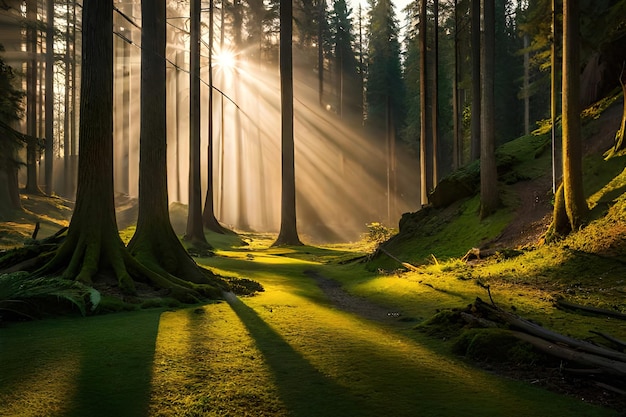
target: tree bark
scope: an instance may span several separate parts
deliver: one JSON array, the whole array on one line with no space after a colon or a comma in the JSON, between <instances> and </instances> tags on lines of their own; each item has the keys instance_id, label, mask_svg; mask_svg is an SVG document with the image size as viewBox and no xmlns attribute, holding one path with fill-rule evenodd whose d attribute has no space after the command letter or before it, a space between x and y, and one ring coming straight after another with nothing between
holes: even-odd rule
<instances>
[{"instance_id":1,"label":"tree bark","mask_svg":"<svg viewBox=\"0 0 626 417\"><path fill-rule=\"evenodd\" d=\"M28 137L27 146L27 180L24 191L30 194L43 194L38 184L38 175L37 170L39 146L36 139L38 137L37 126L37 41L38 38L36 25L37 21L37 4L36 0L28 0L26 4L26 12L28 24L26 29L27 37L27 46L29 57L27 64L26 84L27 98L26 116L27 122L27 132Z\"/></svg>"},{"instance_id":2,"label":"tree bark","mask_svg":"<svg viewBox=\"0 0 626 417\"><path fill-rule=\"evenodd\" d=\"M113 119L112 115L113 83L112 4L109 0L93 0L85 3L83 11L83 60L81 80L81 91L80 148L78 174L79 178L75 208L70 224L67 238L51 260L39 273L52 272L64 269L63 277L91 284L93 276L102 268L111 268L117 277L120 288L127 293L135 293L134 284L124 265L124 257L127 253L119 236L115 219L113 191Z\"/></svg>"},{"instance_id":3,"label":"tree bark","mask_svg":"<svg viewBox=\"0 0 626 417\"><path fill-rule=\"evenodd\" d=\"M128 246L129 252L141 263L166 278L170 275L197 283L209 283L206 277L185 250L172 228L169 217L167 185L166 120L166 65L163 59L166 51L166 0L142 0L141 95L139 183L139 205L137 226L136 231Z\"/></svg>"},{"instance_id":4,"label":"tree bark","mask_svg":"<svg viewBox=\"0 0 626 417\"><path fill-rule=\"evenodd\" d=\"M279 235L273 245L301 245L297 232L296 219L296 200L294 147L293 110L293 76L292 53L292 1L282 1L280 5L280 43L279 47L280 63L281 105L281 164L282 168L281 181L281 222Z\"/></svg>"},{"instance_id":5,"label":"tree bark","mask_svg":"<svg viewBox=\"0 0 626 417\"><path fill-rule=\"evenodd\" d=\"M54 0L46 0L46 17L47 21L46 32L46 49L45 82L45 136L46 140L45 145L45 190L48 195L52 195L54 154L54 145L55 141L54 132L54 35Z\"/></svg>"},{"instance_id":6,"label":"tree bark","mask_svg":"<svg viewBox=\"0 0 626 417\"><path fill-rule=\"evenodd\" d=\"M113 25L113 9L110 0L91 0L83 5L83 44L81 80L81 115L79 127L80 143L76 205L70 224L67 237L49 262L37 271L34 275L46 275L62 273L63 278L72 279L88 284L99 274L113 273L117 279L119 288L126 294L136 294L133 276L161 288L169 288L171 296L186 301L196 301L200 291L207 295L215 291L213 287L192 287L188 282L167 278L151 270L131 257L120 238L116 224L113 191L113 37L111 29Z\"/></svg>"},{"instance_id":7,"label":"tree bark","mask_svg":"<svg viewBox=\"0 0 626 417\"><path fill-rule=\"evenodd\" d=\"M439 63L439 35L438 37L439 26L438 22L439 16L439 0L433 0L433 29L432 74L432 83L431 106L432 128L432 170L430 187L432 191L435 189L439 180L438 173L438 165L439 121L439 83L438 79Z\"/></svg>"},{"instance_id":8,"label":"tree bark","mask_svg":"<svg viewBox=\"0 0 626 417\"><path fill-rule=\"evenodd\" d=\"M498 204L497 181L497 170L495 154L495 94L494 90L495 68L495 0L484 0L484 54L482 60L482 123L481 153L480 164L481 188L480 198L481 200L480 217L485 218L494 212L497 208Z\"/></svg>"},{"instance_id":9,"label":"tree bark","mask_svg":"<svg viewBox=\"0 0 626 417\"><path fill-rule=\"evenodd\" d=\"M470 162L480 158L481 148L481 80L480 72L481 70L480 55L481 57L480 43L481 36L480 31L480 4L481 0L471 0L471 42L472 46L471 50L472 74L472 93L471 116L471 133L470 156Z\"/></svg>"},{"instance_id":10,"label":"tree bark","mask_svg":"<svg viewBox=\"0 0 626 417\"><path fill-rule=\"evenodd\" d=\"M582 145L580 115L580 47L579 32L580 28L579 15L579 0L563 0L563 19L564 23L563 40L563 115L562 119L563 129L563 178L565 207L572 231L577 230L587 218L588 208L583 189L582 172Z\"/></svg>"},{"instance_id":11,"label":"tree bark","mask_svg":"<svg viewBox=\"0 0 626 417\"><path fill-rule=\"evenodd\" d=\"M428 75L427 60L427 0L420 0L419 39L420 61L420 120L421 124L420 129L420 175L421 179L420 196L422 205L427 205L429 201L428 162L429 157L428 152L428 134L430 126L427 109L428 105L428 90L427 73Z\"/></svg>"},{"instance_id":12,"label":"tree bark","mask_svg":"<svg viewBox=\"0 0 626 417\"><path fill-rule=\"evenodd\" d=\"M213 114L213 73L212 66L214 26L214 0L210 0L209 19L208 65L208 112L207 116L208 120L207 170L207 187L204 205L204 210L202 215L204 227L214 232L221 234L225 233L225 229L220 224L215 216L214 205L214 180L213 169L214 171L213 132L214 121Z\"/></svg>"},{"instance_id":13,"label":"tree bark","mask_svg":"<svg viewBox=\"0 0 626 417\"><path fill-rule=\"evenodd\" d=\"M611 157L616 153L626 148L626 142L624 139L626 135L626 62L624 62L622 68L619 78L619 81L622 89L623 103L623 112L620 127L616 134L615 139L615 143L613 147L610 151L607 157Z\"/></svg>"},{"instance_id":14,"label":"tree bark","mask_svg":"<svg viewBox=\"0 0 626 417\"><path fill-rule=\"evenodd\" d=\"M184 238L200 249L210 249L204 233L202 214L202 202L200 166L200 50L200 0L191 0L190 11L191 21L190 34L190 100L189 127L190 131L189 160L189 190L188 213L186 232Z\"/></svg>"}]
</instances>

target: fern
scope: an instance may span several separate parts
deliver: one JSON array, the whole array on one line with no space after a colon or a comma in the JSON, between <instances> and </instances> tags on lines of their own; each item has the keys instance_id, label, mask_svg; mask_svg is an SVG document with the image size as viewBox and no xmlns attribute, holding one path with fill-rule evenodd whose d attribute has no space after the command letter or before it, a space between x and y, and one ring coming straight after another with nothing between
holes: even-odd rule
<instances>
[{"instance_id":1,"label":"fern","mask_svg":"<svg viewBox=\"0 0 626 417\"><path fill-rule=\"evenodd\" d=\"M100 293L96 290L75 281L66 280L56 277L44 277L34 278L29 274L25 272L18 272L14 273L0 275L0 310L11 311L30 318L32 315L17 310L11 306L17 303L23 303L32 308L36 308L39 301L45 299L65 300L78 308L82 315L86 315L88 303L90 306L90 312L94 310L100 302Z\"/></svg>"}]
</instances>

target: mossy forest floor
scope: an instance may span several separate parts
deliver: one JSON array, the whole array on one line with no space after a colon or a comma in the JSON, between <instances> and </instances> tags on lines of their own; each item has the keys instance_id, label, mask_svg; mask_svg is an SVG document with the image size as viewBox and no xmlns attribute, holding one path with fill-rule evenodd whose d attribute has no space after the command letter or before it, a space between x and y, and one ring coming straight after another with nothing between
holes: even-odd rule
<instances>
[{"instance_id":1,"label":"mossy forest floor","mask_svg":"<svg viewBox=\"0 0 626 417\"><path fill-rule=\"evenodd\" d=\"M549 283L530 271L534 261L526 256L470 266L455 260L425 263L415 272L374 270L365 263L350 260L371 252L373 246L365 241L351 244L278 248L270 248L274 235L217 236L208 234L217 254L196 260L220 275L249 278L260 282L266 291L251 297L228 296L225 301L170 308L160 307L85 317L59 317L31 322L5 323L0 330L0 416L426 416L619 416L620 397L609 391L554 382L570 378L555 365L510 363L480 367L452 350L456 336L431 333L420 326L439 311L466 306L478 296L486 298L486 291L474 282L481 277L491 283L495 301L556 330L589 339L589 330L601 330L626 339L625 326L613 320L555 310L551 302L554 293L569 287L594 299L623 286L603 271L605 290L582 281L574 286L564 281ZM528 270L527 278L496 279L494 268ZM518 366L525 371L502 376L500 371Z\"/></svg>"},{"instance_id":2,"label":"mossy forest floor","mask_svg":"<svg viewBox=\"0 0 626 417\"><path fill-rule=\"evenodd\" d=\"M549 359L523 345L513 344L504 332L461 328L455 320L455 311L465 309L479 297L488 301L489 293L499 308L517 314L554 331L599 344L608 343L594 331L626 341L626 322L610 317L557 309L555 300L560 299L626 314L626 154L606 160L597 152L589 152L585 159L585 189L593 217L589 225L564 240L547 245L540 242L550 214L549 150L540 135L507 143L500 151L510 163L500 191L505 207L482 222L477 218L478 197L467 197L423 217L405 218L399 234L384 245L386 251L403 262L417 266L408 272L398 261L380 251L374 256L375 244L367 240L345 244L273 248L274 234L206 235L215 249L214 257L197 257L197 262L223 277L246 278L259 282L265 290L247 298L227 294L223 301L184 306L164 299L125 300L103 297L99 312L118 312L80 317L76 314L25 322L0 322L0 416L216 416L375 417L626 416L626 381L614 380L609 388L572 374L570 362ZM71 202L58 198L23 196L25 211L0 224L0 250L28 241L36 221L41 223L39 238L52 234L69 221ZM614 129L595 117L585 125L586 148L608 149ZM123 241L132 237L133 204L125 199L118 217ZM490 258L463 262L462 257L472 246L492 250ZM184 223L180 205L174 207L173 225Z\"/></svg>"}]
</instances>

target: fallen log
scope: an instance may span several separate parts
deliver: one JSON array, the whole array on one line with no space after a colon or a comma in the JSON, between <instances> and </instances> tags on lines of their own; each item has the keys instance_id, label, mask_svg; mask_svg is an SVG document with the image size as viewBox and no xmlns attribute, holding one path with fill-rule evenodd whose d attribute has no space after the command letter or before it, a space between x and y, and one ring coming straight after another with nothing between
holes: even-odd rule
<instances>
[{"instance_id":1,"label":"fallen log","mask_svg":"<svg viewBox=\"0 0 626 417\"><path fill-rule=\"evenodd\" d=\"M572 348L548 341L542 338L527 333L516 331L512 331L513 336L523 341L527 342L539 350L550 355L588 367L598 369L602 374L616 376L622 378L626 378L626 363L621 361L611 359L593 354L572 349Z\"/></svg>"},{"instance_id":2,"label":"fallen log","mask_svg":"<svg viewBox=\"0 0 626 417\"><path fill-rule=\"evenodd\" d=\"M605 333L595 331L591 330L590 332L599 336L611 342L617 346L620 350L622 350L626 349L626 342L619 339L615 338L612 336Z\"/></svg>"},{"instance_id":3,"label":"fallen log","mask_svg":"<svg viewBox=\"0 0 626 417\"><path fill-rule=\"evenodd\" d=\"M570 310L578 310L602 316L606 316L622 320L626 320L626 314L620 312L589 306L582 305L570 302L559 298L556 302L556 305L558 308Z\"/></svg>"},{"instance_id":4,"label":"fallen log","mask_svg":"<svg viewBox=\"0 0 626 417\"><path fill-rule=\"evenodd\" d=\"M511 313L495 308L478 298L474 305L479 309L483 309L496 316L501 320L510 326L525 333L542 339L553 344L561 344L569 346L578 351L585 352L623 363L626 368L626 354L607 348L592 344L588 342L576 339L554 332Z\"/></svg>"}]
</instances>

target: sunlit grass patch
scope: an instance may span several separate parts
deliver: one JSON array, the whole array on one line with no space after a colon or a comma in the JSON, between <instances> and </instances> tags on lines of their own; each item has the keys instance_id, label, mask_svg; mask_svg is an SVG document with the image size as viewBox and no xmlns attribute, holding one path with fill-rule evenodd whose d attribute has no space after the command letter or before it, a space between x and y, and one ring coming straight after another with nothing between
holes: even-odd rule
<instances>
[{"instance_id":1,"label":"sunlit grass patch","mask_svg":"<svg viewBox=\"0 0 626 417\"><path fill-rule=\"evenodd\" d=\"M216 416L220 415L243 416L277 416L288 415L276 392L271 375L266 366L262 355L236 315L226 303L221 303L163 313L160 323L153 369L150 416Z\"/></svg>"}]
</instances>

